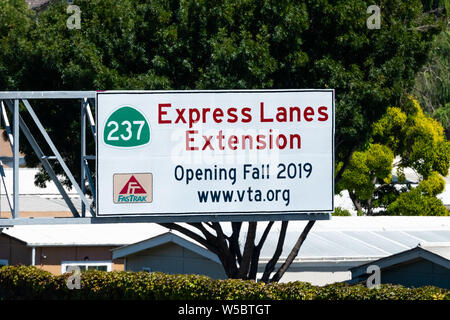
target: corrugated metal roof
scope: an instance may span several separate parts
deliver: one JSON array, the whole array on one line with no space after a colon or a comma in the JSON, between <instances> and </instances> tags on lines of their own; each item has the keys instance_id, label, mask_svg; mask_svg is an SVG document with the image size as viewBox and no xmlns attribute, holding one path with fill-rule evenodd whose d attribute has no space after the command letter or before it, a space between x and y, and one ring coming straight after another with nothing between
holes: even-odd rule
<instances>
[{"instance_id":1,"label":"corrugated metal roof","mask_svg":"<svg viewBox=\"0 0 450 320\"><path fill-rule=\"evenodd\" d=\"M3 233L25 242L30 246L120 246L137 242L159 235L167 231L167 229L156 224L144 224L140 223L132 224L123 223L119 224L104 224L82 225L40 225L18 226L4 229Z\"/></svg>"},{"instance_id":2,"label":"corrugated metal roof","mask_svg":"<svg viewBox=\"0 0 450 320\"><path fill-rule=\"evenodd\" d=\"M334 217L329 221L317 221L303 245L299 253L299 259L327 258L334 259L338 258L345 259L366 258L371 259L379 257L383 257L415 247L422 242L450 242L450 217ZM4 233L26 242L31 246L71 246L76 245L109 246L120 246L134 243L158 236L169 230L156 224L150 223L113 224L75 225L17 226L5 229ZM305 225L306 221L290 221L281 258L286 257L292 248ZM262 249L261 258L270 258L273 254L277 245L280 226L278 221L273 227ZM259 222L256 242L263 232L266 222ZM231 223L222 223L225 234L231 234ZM245 236L246 226L242 226L241 245L245 244ZM196 243L188 237L183 238ZM183 225L195 231L191 226Z\"/></svg>"},{"instance_id":3,"label":"corrugated metal roof","mask_svg":"<svg viewBox=\"0 0 450 320\"><path fill-rule=\"evenodd\" d=\"M383 216L379 217L334 217L329 221L317 221L301 247L298 258L333 258L338 257L345 258L370 258L383 257L415 247L421 242L439 242L450 241L450 217L390 217ZM287 256L307 222L291 222L286 237L286 242L283 248L282 258ZM269 257L274 253L278 238L278 232L271 232L262 251L262 256ZM258 231L262 233L262 228Z\"/></svg>"}]
</instances>

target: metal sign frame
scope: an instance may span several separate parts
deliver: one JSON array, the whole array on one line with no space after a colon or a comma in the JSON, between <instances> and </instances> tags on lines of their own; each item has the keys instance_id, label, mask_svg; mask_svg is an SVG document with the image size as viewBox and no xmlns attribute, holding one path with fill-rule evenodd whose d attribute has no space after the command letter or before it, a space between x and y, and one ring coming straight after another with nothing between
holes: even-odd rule
<instances>
[{"instance_id":1,"label":"metal sign frame","mask_svg":"<svg viewBox=\"0 0 450 320\"><path fill-rule=\"evenodd\" d=\"M115 223L182 222L192 223L197 222L216 222L225 221L232 222L243 221L242 217L235 215L222 216L211 214L207 216L195 215L160 216L146 216L96 217L95 209L96 205L96 183L89 168L89 161L96 161L96 155L86 155L87 126L97 144L96 125L92 112L91 106L96 105L96 91L17 91L15 92L0 92L1 116L13 153L13 179L12 206L10 204L11 218L0 218L0 228L18 225L77 224ZM49 175L72 213L73 217L48 217L20 218L19 213L19 155L20 131L21 130L39 159L43 168ZM32 107L29 101L37 99L53 100L66 99L79 100L81 105L81 151L81 184L79 185L50 137L40 121L37 113ZM294 220L327 220L331 217L330 213L305 212L307 213L265 214L254 214L245 216L245 221L271 221ZM52 155L45 155L29 128L20 114L19 106L22 103L53 153ZM81 208L80 213L75 207L53 169L56 164L60 165L76 191L81 201ZM12 115L12 131L7 115L6 109L7 107ZM86 194L86 182L93 195L91 201ZM4 174L3 167L0 161L1 178L4 184ZM334 126L334 112L333 114L333 128Z\"/></svg>"}]
</instances>

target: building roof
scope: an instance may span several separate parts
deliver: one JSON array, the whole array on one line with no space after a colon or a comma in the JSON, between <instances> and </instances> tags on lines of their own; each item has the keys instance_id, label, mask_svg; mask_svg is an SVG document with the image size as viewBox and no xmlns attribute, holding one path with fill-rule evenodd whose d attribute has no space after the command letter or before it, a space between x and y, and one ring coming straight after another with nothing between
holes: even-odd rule
<instances>
[{"instance_id":1,"label":"building roof","mask_svg":"<svg viewBox=\"0 0 450 320\"><path fill-rule=\"evenodd\" d=\"M333 217L328 221L317 221L303 244L296 260L359 260L364 261L377 259L401 252L415 247L422 242L450 242L450 218L446 217ZM153 223L120 223L116 224L66 225L23 225L3 229L5 234L25 242L30 246L123 246L157 238L167 233L168 229ZM290 221L281 258L286 257L289 253L305 225L306 221ZM273 227L262 249L261 260L270 259L276 248L280 226L278 221ZM258 242L267 222L259 222L256 242ZM183 239L203 248L199 243L176 232L171 232ZM231 223L222 223L224 231L228 236L231 232ZM246 228L244 224L240 242L242 246L245 242ZM197 230L187 225L183 225L193 231Z\"/></svg>"},{"instance_id":2,"label":"building roof","mask_svg":"<svg viewBox=\"0 0 450 320\"><path fill-rule=\"evenodd\" d=\"M17 226L10 228L5 228L2 232L14 238L25 242L29 246L34 246L38 247L43 246L121 246L134 243L163 234L167 229L156 224L139 223L133 224L119 223L121 224L63 225L35 225Z\"/></svg>"},{"instance_id":3,"label":"building roof","mask_svg":"<svg viewBox=\"0 0 450 320\"><path fill-rule=\"evenodd\" d=\"M423 249L433 253L436 255L440 256L450 261L450 243L420 243L419 246Z\"/></svg>"},{"instance_id":4,"label":"building roof","mask_svg":"<svg viewBox=\"0 0 450 320\"><path fill-rule=\"evenodd\" d=\"M208 250L203 246L193 242L186 236L176 231L169 231L159 235L134 244L128 245L123 246L119 248L113 249L113 259L121 258L149 249L168 243L174 243L180 246L196 253L208 259L220 264L220 260L218 258L215 254Z\"/></svg>"},{"instance_id":5,"label":"building roof","mask_svg":"<svg viewBox=\"0 0 450 320\"><path fill-rule=\"evenodd\" d=\"M353 281L359 281L360 277L364 277L367 276L367 267L373 263L382 269L388 269L401 266L418 260L420 259L427 260L450 270L450 242L446 243L427 243L421 244L411 249L403 251L399 253L388 256L375 261L351 268L352 276Z\"/></svg>"},{"instance_id":6,"label":"building roof","mask_svg":"<svg viewBox=\"0 0 450 320\"><path fill-rule=\"evenodd\" d=\"M331 221L317 221L302 246L297 259L308 258L325 258L373 259L383 257L409 249L416 246L421 242L445 242L450 241L450 219L446 217L332 217ZM298 237L306 222L291 222L287 234L282 256L287 256ZM262 251L262 257L270 257L275 250L278 238L278 232L271 232ZM261 234L264 228L259 228Z\"/></svg>"}]
</instances>

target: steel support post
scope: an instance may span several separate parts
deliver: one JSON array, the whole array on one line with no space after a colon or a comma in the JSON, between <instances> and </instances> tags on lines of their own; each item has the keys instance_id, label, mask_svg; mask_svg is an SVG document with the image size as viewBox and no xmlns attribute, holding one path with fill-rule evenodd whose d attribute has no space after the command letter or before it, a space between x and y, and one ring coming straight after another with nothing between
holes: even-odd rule
<instances>
[{"instance_id":1,"label":"steel support post","mask_svg":"<svg viewBox=\"0 0 450 320\"><path fill-rule=\"evenodd\" d=\"M87 99L82 99L81 104L81 172L81 177L80 181L81 185L81 190L84 196L85 194L86 196L86 189L85 182L86 176L85 167L86 145L86 113ZM81 216L85 218L85 215L86 207L83 201L81 201Z\"/></svg>"},{"instance_id":2,"label":"steel support post","mask_svg":"<svg viewBox=\"0 0 450 320\"><path fill-rule=\"evenodd\" d=\"M1 101L2 117L5 125L5 129L7 133L8 137L8 140L10 144L11 150L13 150L13 138L11 130L10 124L3 101Z\"/></svg>"},{"instance_id":3,"label":"steel support post","mask_svg":"<svg viewBox=\"0 0 450 320\"><path fill-rule=\"evenodd\" d=\"M13 218L19 218L19 100L15 99L14 101L13 124L13 136L14 140L13 145L13 210L12 214Z\"/></svg>"},{"instance_id":4,"label":"steel support post","mask_svg":"<svg viewBox=\"0 0 450 320\"><path fill-rule=\"evenodd\" d=\"M96 190L95 186L90 169L89 170L88 160L87 158L85 161L85 171L90 187L92 194L92 196L94 204L96 204Z\"/></svg>"},{"instance_id":5,"label":"steel support post","mask_svg":"<svg viewBox=\"0 0 450 320\"><path fill-rule=\"evenodd\" d=\"M95 143L96 141L96 127L94 117L93 117L89 102L88 103L86 106L87 115L88 117L91 129L91 132L93 136Z\"/></svg>"}]
</instances>

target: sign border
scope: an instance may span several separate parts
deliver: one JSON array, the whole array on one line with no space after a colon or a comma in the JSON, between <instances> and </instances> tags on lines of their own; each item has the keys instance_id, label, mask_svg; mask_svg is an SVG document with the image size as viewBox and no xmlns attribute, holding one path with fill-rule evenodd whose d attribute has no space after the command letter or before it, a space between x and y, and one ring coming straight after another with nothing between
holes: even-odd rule
<instances>
[{"instance_id":1,"label":"sign border","mask_svg":"<svg viewBox=\"0 0 450 320\"><path fill-rule=\"evenodd\" d=\"M278 220L327 220L331 218L330 213L334 213L334 197L335 185L334 181L335 171L335 89L237 89L235 90L149 90L145 91L137 90L100 90L96 91L95 107L95 118L97 126L96 143L96 205L95 212L96 218L133 218L143 217L154 218L161 223L161 219L167 218L167 222L185 222L193 219L200 222L215 221L268 221L265 217L279 216ZM182 93L184 94L211 93L279 93L282 92L328 92L332 93L332 182L332 206L330 210L287 210L267 211L221 212L203 213L205 212L165 213L158 212L154 213L104 214L99 214L99 200L98 183L99 179L98 162L99 130L102 130L98 126L98 97L102 94L177 94ZM317 217L318 214L323 215L323 217ZM282 217L286 217L292 219L282 219ZM314 219L307 218L311 215ZM260 215L263 219L257 219ZM243 219L235 219L241 217Z\"/></svg>"}]
</instances>

